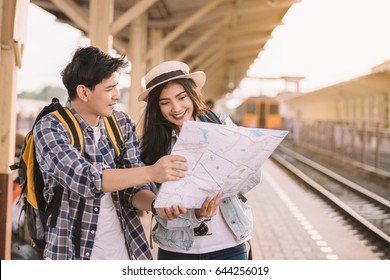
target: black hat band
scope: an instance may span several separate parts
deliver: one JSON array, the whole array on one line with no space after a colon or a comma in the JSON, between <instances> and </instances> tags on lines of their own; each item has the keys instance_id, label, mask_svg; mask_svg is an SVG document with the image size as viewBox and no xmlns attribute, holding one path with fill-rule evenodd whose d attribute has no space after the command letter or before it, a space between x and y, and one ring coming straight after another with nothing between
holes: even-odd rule
<instances>
[{"instance_id":1,"label":"black hat band","mask_svg":"<svg viewBox=\"0 0 390 280\"><path fill-rule=\"evenodd\" d=\"M152 79L146 86L147 90L148 89L162 82L178 76L189 74L181 70L176 70L170 72L164 73Z\"/></svg>"}]
</instances>

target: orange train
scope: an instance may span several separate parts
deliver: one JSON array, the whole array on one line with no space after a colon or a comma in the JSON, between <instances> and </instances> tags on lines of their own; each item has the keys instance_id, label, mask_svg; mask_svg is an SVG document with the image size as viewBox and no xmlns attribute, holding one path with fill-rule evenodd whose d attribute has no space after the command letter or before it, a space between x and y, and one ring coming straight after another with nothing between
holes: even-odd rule
<instances>
[{"instance_id":1,"label":"orange train","mask_svg":"<svg viewBox=\"0 0 390 280\"><path fill-rule=\"evenodd\" d=\"M282 125L282 119L280 113L280 101L276 99L272 98L264 97L252 97L247 99L236 109L235 120L238 124L245 127L262 128L276 129L280 129Z\"/></svg>"}]
</instances>

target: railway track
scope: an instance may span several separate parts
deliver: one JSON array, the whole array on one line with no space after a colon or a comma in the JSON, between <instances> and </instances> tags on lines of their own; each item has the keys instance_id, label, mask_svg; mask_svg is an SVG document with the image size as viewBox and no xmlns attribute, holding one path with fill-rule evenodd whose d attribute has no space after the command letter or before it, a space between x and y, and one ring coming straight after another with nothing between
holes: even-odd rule
<instances>
[{"instance_id":1,"label":"railway track","mask_svg":"<svg viewBox=\"0 0 390 280\"><path fill-rule=\"evenodd\" d=\"M272 155L271 158L286 169L307 186L313 190L347 219L368 242L383 259L390 259L390 201L366 189L365 187L353 182L315 162L299 154L284 146L280 146Z\"/></svg>"}]
</instances>

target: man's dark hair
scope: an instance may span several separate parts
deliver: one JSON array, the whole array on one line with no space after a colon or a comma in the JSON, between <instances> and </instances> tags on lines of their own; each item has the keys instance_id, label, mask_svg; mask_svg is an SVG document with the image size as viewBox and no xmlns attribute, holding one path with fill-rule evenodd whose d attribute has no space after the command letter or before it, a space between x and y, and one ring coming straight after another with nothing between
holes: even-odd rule
<instances>
[{"instance_id":1,"label":"man's dark hair","mask_svg":"<svg viewBox=\"0 0 390 280\"><path fill-rule=\"evenodd\" d=\"M96 85L100 83L105 79L109 78L113 73L125 68L129 64L125 59L125 55L123 54L118 58L114 58L95 47L90 46L90 47L79 48L74 54L72 60L61 73L63 83L67 90L70 100L74 100L77 96L76 89L79 84L83 85L93 90Z\"/></svg>"}]
</instances>

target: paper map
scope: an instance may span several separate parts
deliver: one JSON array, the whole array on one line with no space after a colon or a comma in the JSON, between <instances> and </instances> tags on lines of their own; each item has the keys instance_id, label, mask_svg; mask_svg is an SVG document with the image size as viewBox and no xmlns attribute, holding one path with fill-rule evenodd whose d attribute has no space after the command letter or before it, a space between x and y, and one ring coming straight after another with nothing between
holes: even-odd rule
<instances>
[{"instance_id":1,"label":"paper map","mask_svg":"<svg viewBox=\"0 0 390 280\"><path fill-rule=\"evenodd\" d=\"M237 127L204 122L186 121L183 126L171 154L186 156L188 170L185 177L177 181L170 181L162 184L155 203L155 207L162 208L177 204L181 204L187 208L200 208L207 196L214 196L222 190L222 198L234 195L238 193L247 179L255 173L272 153L288 133L289 131L253 128Z\"/></svg>"}]
</instances>

